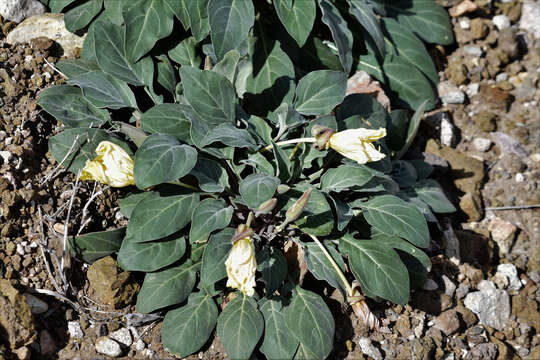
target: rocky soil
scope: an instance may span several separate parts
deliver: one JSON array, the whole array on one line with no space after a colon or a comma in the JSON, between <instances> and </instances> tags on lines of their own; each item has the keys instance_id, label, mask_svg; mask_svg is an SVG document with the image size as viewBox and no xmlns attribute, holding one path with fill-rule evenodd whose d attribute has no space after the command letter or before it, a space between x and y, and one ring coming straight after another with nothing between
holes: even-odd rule
<instances>
[{"instance_id":1,"label":"rocky soil","mask_svg":"<svg viewBox=\"0 0 540 360\"><path fill-rule=\"evenodd\" d=\"M328 291L328 302L337 321L334 351L329 358L344 359L540 359L540 315L538 311L540 296L540 210L534 206L540 204L540 124L538 83L540 75L540 3L534 1L440 0L451 12L457 41L456 45L429 49L441 70L440 106L423 119L420 134L408 155L412 158L422 158L434 165L437 178L459 211L453 215L439 218L429 250L433 268L423 289L412 293L410 305L404 306L372 302L370 306L381 320L382 327L377 333L363 328L350 310L344 311L339 293ZM88 265L64 253L65 235L116 228L126 222L118 212L117 200L123 193L96 185L76 183L73 176L63 171L47 152L47 139L58 131L58 125L36 106L40 90L64 80L50 65L61 59L62 50L57 43L42 37L21 45L7 45L5 35L17 25L3 20L0 28L0 359L70 359L119 358L174 359L160 344L160 318L136 314L133 304L142 279L119 269L113 257L107 257ZM220 359L226 357L218 340L214 338L194 359ZM306 283L319 291L327 286L307 277Z\"/></svg>"}]
</instances>

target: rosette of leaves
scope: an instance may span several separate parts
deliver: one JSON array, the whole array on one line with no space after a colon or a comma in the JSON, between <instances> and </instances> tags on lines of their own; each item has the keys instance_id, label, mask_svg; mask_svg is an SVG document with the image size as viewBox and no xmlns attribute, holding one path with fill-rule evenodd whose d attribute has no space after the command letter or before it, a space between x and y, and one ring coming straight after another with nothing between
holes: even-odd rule
<instances>
[{"instance_id":1,"label":"rosette of leaves","mask_svg":"<svg viewBox=\"0 0 540 360\"><path fill-rule=\"evenodd\" d=\"M431 165L417 160L400 160L415 137L423 111L433 106L436 72L422 41L447 43L452 40L447 14L431 0L390 1L275 0L272 4L245 0L152 0L135 2L115 0L45 1L53 10L66 12L66 22L73 31L89 25L80 59L63 60L56 65L67 78L66 84L46 89L38 103L66 127L49 141L51 155L70 172L78 173L102 140L112 141L133 154L135 184L120 202L120 213L130 220L127 228L73 237L73 250L88 262L115 252L119 263L126 270L146 273L136 306L139 313L160 312L165 316L162 332L163 346L182 357L200 350L215 328L230 358L244 358L259 350L269 359L326 358L332 350L335 322L322 297L300 284L298 269L285 261L285 244L293 244L303 251L305 263L312 276L346 293L340 274L313 238L320 239L327 253L345 274L349 281L356 280L365 296L406 304L411 286L422 285L431 263L422 249L429 245L428 222L437 222L434 214L455 211L436 182L429 178ZM319 151L306 143L279 144L309 136L315 123L338 131L357 128L386 128L389 136L377 143L387 156L379 162L359 165L330 150ZM249 297L239 293L220 311L231 290L226 288L226 261L236 225L243 223L251 212L259 213L252 223L258 264L256 296ZM373 97L357 93L346 96L347 78L355 68L366 70L396 93L395 102L417 111L395 110L389 114ZM312 191L299 219L278 234L273 230L285 221L285 213L308 188ZM270 211L260 211L274 197L278 204Z\"/></svg>"}]
</instances>

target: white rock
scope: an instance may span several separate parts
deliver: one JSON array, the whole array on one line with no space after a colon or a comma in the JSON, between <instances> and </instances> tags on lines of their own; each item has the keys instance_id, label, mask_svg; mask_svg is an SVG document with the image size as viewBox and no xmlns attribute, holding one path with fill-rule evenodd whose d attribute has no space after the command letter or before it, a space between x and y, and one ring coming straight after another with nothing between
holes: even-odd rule
<instances>
[{"instance_id":1,"label":"white rock","mask_svg":"<svg viewBox=\"0 0 540 360\"><path fill-rule=\"evenodd\" d=\"M472 142L474 148L478 151L483 152L488 151L492 144L492 142L490 139L484 138L475 138Z\"/></svg>"},{"instance_id":2,"label":"white rock","mask_svg":"<svg viewBox=\"0 0 540 360\"><path fill-rule=\"evenodd\" d=\"M507 292L503 290L498 290L491 281L484 280L479 283L478 287L479 291L467 294L463 304L478 316L480 323L491 327L498 330L502 329L510 317L510 298Z\"/></svg>"},{"instance_id":3,"label":"white rock","mask_svg":"<svg viewBox=\"0 0 540 360\"><path fill-rule=\"evenodd\" d=\"M535 38L540 38L540 21L537 20L540 19L540 2L533 0L528 0L523 2L521 10L521 16L519 25L520 29L527 31Z\"/></svg>"},{"instance_id":4,"label":"white rock","mask_svg":"<svg viewBox=\"0 0 540 360\"><path fill-rule=\"evenodd\" d=\"M42 300L28 293L24 293L23 295L24 295L30 308L32 314L41 314L46 312L49 308L48 304Z\"/></svg>"},{"instance_id":5,"label":"white rock","mask_svg":"<svg viewBox=\"0 0 540 360\"><path fill-rule=\"evenodd\" d=\"M445 289L445 294L449 295L452 298L456 290L456 286L446 275L442 275L442 279L444 283Z\"/></svg>"},{"instance_id":6,"label":"white rock","mask_svg":"<svg viewBox=\"0 0 540 360\"><path fill-rule=\"evenodd\" d=\"M135 350L140 351L144 350L146 347L146 346L145 342L141 339L137 339L134 344Z\"/></svg>"},{"instance_id":7,"label":"white rock","mask_svg":"<svg viewBox=\"0 0 540 360\"><path fill-rule=\"evenodd\" d=\"M460 27L465 30L471 29L470 28L470 19L465 17L464 17L459 22Z\"/></svg>"},{"instance_id":8,"label":"white rock","mask_svg":"<svg viewBox=\"0 0 540 360\"><path fill-rule=\"evenodd\" d=\"M509 78L508 74L504 72L497 74L495 79L497 83L498 82L507 81Z\"/></svg>"},{"instance_id":9,"label":"white rock","mask_svg":"<svg viewBox=\"0 0 540 360\"><path fill-rule=\"evenodd\" d=\"M515 181L519 183L519 182L523 182L525 179L523 174L521 173L517 173L515 176Z\"/></svg>"},{"instance_id":10,"label":"white rock","mask_svg":"<svg viewBox=\"0 0 540 360\"><path fill-rule=\"evenodd\" d=\"M456 141L455 129L449 118L449 116L443 116L441 122L441 127L440 140L442 144L449 147L453 147L455 145Z\"/></svg>"},{"instance_id":11,"label":"white rock","mask_svg":"<svg viewBox=\"0 0 540 360\"><path fill-rule=\"evenodd\" d=\"M25 254L24 246L22 244L18 243L16 246L16 251L19 255L24 256Z\"/></svg>"},{"instance_id":12,"label":"white rock","mask_svg":"<svg viewBox=\"0 0 540 360\"><path fill-rule=\"evenodd\" d=\"M503 30L510 27L511 25L510 19L505 15L497 15L493 17L492 21L495 26L499 30Z\"/></svg>"},{"instance_id":13,"label":"white rock","mask_svg":"<svg viewBox=\"0 0 540 360\"><path fill-rule=\"evenodd\" d=\"M448 104L462 104L465 100L465 93L452 83L448 81L442 81L437 85L439 95L443 103Z\"/></svg>"},{"instance_id":14,"label":"white rock","mask_svg":"<svg viewBox=\"0 0 540 360\"><path fill-rule=\"evenodd\" d=\"M82 339L84 336L84 334L80 326L79 322L75 321L69 321L68 324L68 331L70 335L71 339L72 338Z\"/></svg>"},{"instance_id":15,"label":"white rock","mask_svg":"<svg viewBox=\"0 0 540 360\"><path fill-rule=\"evenodd\" d=\"M479 91L480 84L478 83L471 83L465 87L465 90L468 96L471 97L477 95Z\"/></svg>"},{"instance_id":16,"label":"white rock","mask_svg":"<svg viewBox=\"0 0 540 360\"><path fill-rule=\"evenodd\" d=\"M153 358L155 354L155 351L154 351L150 349L146 349L145 352L145 356L149 358Z\"/></svg>"},{"instance_id":17,"label":"white rock","mask_svg":"<svg viewBox=\"0 0 540 360\"><path fill-rule=\"evenodd\" d=\"M476 57L480 57L483 55L483 51L480 47L471 45L465 45L463 49L466 54Z\"/></svg>"},{"instance_id":18,"label":"white rock","mask_svg":"<svg viewBox=\"0 0 540 360\"><path fill-rule=\"evenodd\" d=\"M109 333L109 337L121 344L127 347L131 346L132 342L133 342L130 331L128 328L122 328L110 334Z\"/></svg>"},{"instance_id":19,"label":"white rock","mask_svg":"<svg viewBox=\"0 0 540 360\"><path fill-rule=\"evenodd\" d=\"M75 49L81 48L85 38L69 32L65 27L63 14L55 14L47 13L40 15L34 16L27 19L20 24L7 35L6 40L7 44L12 44L28 42L33 39L42 36L47 37L57 42L61 46L64 51L64 55L68 56L76 56L78 51Z\"/></svg>"},{"instance_id":20,"label":"white rock","mask_svg":"<svg viewBox=\"0 0 540 360\"><path fill-rule=\"evenodd\" d=\"M509 253L513 243L515 232L517 231L517 227L513 224L509 222L498 217L494 217L488 225L488 230L490 231L492 239L496 242L499 247L499 252L504 255Z\"/></svg>"},{"instance_id":21,"label":"white rock","mask_svg":"<svg viewBox=\"0 0 540 360\"><path fill-rule=\"evenodd\" d=\"M3 162L3 164L8 164L12 156L12 153L8 151L0 151L0 157L2 158Z\"/></svg>"},{"instance_id":22,"label":"white rock","mask_svg":"<svg viewBox=\"0 0 540 360\"><path fill-rule=\"evenodd\" d=\"M122 354L122 350L119 344L115 341L106 337L101 337L96 340L95 347L96 352L111 357L117 357Z\"/></svg>"},{"instance_id":23,"label":"white rock","mask_svg":"<svg viewBox=\"0 0 540 360\"><path fill-rule=\"evenodd\" d=\"M517 290L521 289L522 285L520 280L518 276L517 268L511 262L506 264L502 264L498 265L496 275L500 275L505 276L508 280L509 285L508 286L508 290Z\"/></svg>"},{"instance_id":24,"label":"white rock","mask_svg":"<svg viewBox=\"0 0 540 360\"><path fill-rule=\"evenodd\" d=\"M29 17L34 15L43 14L46 10L45 6L37 0L2 0L0 3L0 15L7 20L16 22L20 22Z\"/></svg>"},{"instance_id":25,"label":"white rock","mask_svg":"<svg viewBox=\"0 0 540 360\"><path fill-rule=\"evenodd\" d=\"M374 359L375 360L383 360L383 358L380 352L372 343L370 339L366 337L363 337L359 339L358 343L361 348L362 352L366 355Z\"/></svg>"}]
</instances>

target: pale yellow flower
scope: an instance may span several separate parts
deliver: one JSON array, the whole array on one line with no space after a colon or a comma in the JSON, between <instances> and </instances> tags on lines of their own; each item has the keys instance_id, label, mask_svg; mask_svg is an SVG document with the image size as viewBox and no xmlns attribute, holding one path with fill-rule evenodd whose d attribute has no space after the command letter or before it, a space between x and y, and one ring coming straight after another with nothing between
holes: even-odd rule
<instances>
[{"instance_id":1,"label":"pale yellow flower","mask_svg":"<svg viewBox=\"0 0 540 360\"><path fill-rule=\"evenodd\" d=\"M384 158L386 155L378 151L372 143L373 142L380 139L386 135L386 129L382 128L376 129L370 129L361 128L357 129L351 129L334 133L330 137L326 144L326 148L330 147L342 155L359 163L360 164L364 164L368 162L378 161Z\"/></svg>"},{"instance_id":2,"label":"pale yellow flower","mask_svg":"<svg viewBox=\"0 0 540 360\"><path fill-rule=\"evenodd\" d=\"M127 152L117 145L108 141L101 141L95 150L97 155L93 160L87 160L85 165L79 177L79 180L93 180L114 187L124 187L134 184L134 177L133 172L134 166L134 162Z\"/></svg>"},{"instance_id":3,"label":"pale yellow flower","mask_svg":"<svg viewBox=\"0 0 540 360\"><path fill-rule=\"evenodd\" d=\"M237 289L249 296L253 296L256 284L255 279L255 274L257 266L255 255L255 248L250 235L246 232L246 236L242 237L234 243L227 259L225 262L228 278L226 286Z\"/></svg>"}]
</instances>

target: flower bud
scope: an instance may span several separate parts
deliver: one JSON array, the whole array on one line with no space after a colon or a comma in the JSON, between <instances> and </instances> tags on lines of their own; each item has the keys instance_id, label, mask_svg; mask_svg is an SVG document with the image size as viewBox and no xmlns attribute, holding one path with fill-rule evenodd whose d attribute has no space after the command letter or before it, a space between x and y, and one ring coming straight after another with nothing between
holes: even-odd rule
<instances>
[{"instance_id":1,"label":"flower bud","mask_svg":"<svg viewBox=\"0 0 540 360\"><path fill-rule=\"evenodd\" d=\"M284 222L276 228L276 232L282 231L290 223L295 221L299 218L308 202L312 189L307 189L302 195L286 212L286 217Z\"/></svg>"},{"instance_id":2,"label":"flower bud","mask_svg":"<svg viewBox=\"0 0 540 360\"><path fill-rule=\"evenodd\" d=\"M314 146L316 149L321 150L327 148L328 148L328 142L330 138L335 132L331 129L327 127L320 125L314 125L312 128L311 132L312 134L316 139Z\"/></svg>"},{"instance_id":3,"label":"flower bud","mask_svg":"<svg viewBox=\"0 0 540 360\"><path fill-rule=\"evenodd\" d=\"M261 204L255 212L255 216L257 216L267 214L271 212L275 207L277 203L277 199L276 198L272 198L268 200Z\"/></svg>"},{"instance_id":4,"label":"flower bud","mask_svg":"<svg viewBox=\"0 0 540 360\"><path fill-rule=\"evenodd\" d=\"M93 180L114 187L124 187L134 184L134 177L133 172L134 166L134 162L127 152L119 146L109 141L101 141L95 150L97 155L93 160L87 160L85 165L79 177L79 180Z\"/></svg>"},{"instance_id":5,"label":"flower bud","mask_svg":"<svg viewBox=\"0 0 540 360\"><path fill-rule=\"evenodd\" d=\"M285 184L279 184L277 188L277 192L280 196L281 195L285 193L290 190L290 186L289 186Z\"/></svg>"},{"instance_id":6,"label":"flower bud","mask_svg":"<svg viewBox=\"0 0 540 360\"><path fill-rule=\"evenodd\" d=\"M226 286L240 290L247 296L253 296L256 284L255 279L255 274L257 266L255 254L255 248L252 239L253 231L244 225L240 225L237 230L232 240L233 241L233 245L225 264L228 278Z\"/></svg>"}]
</instances>

